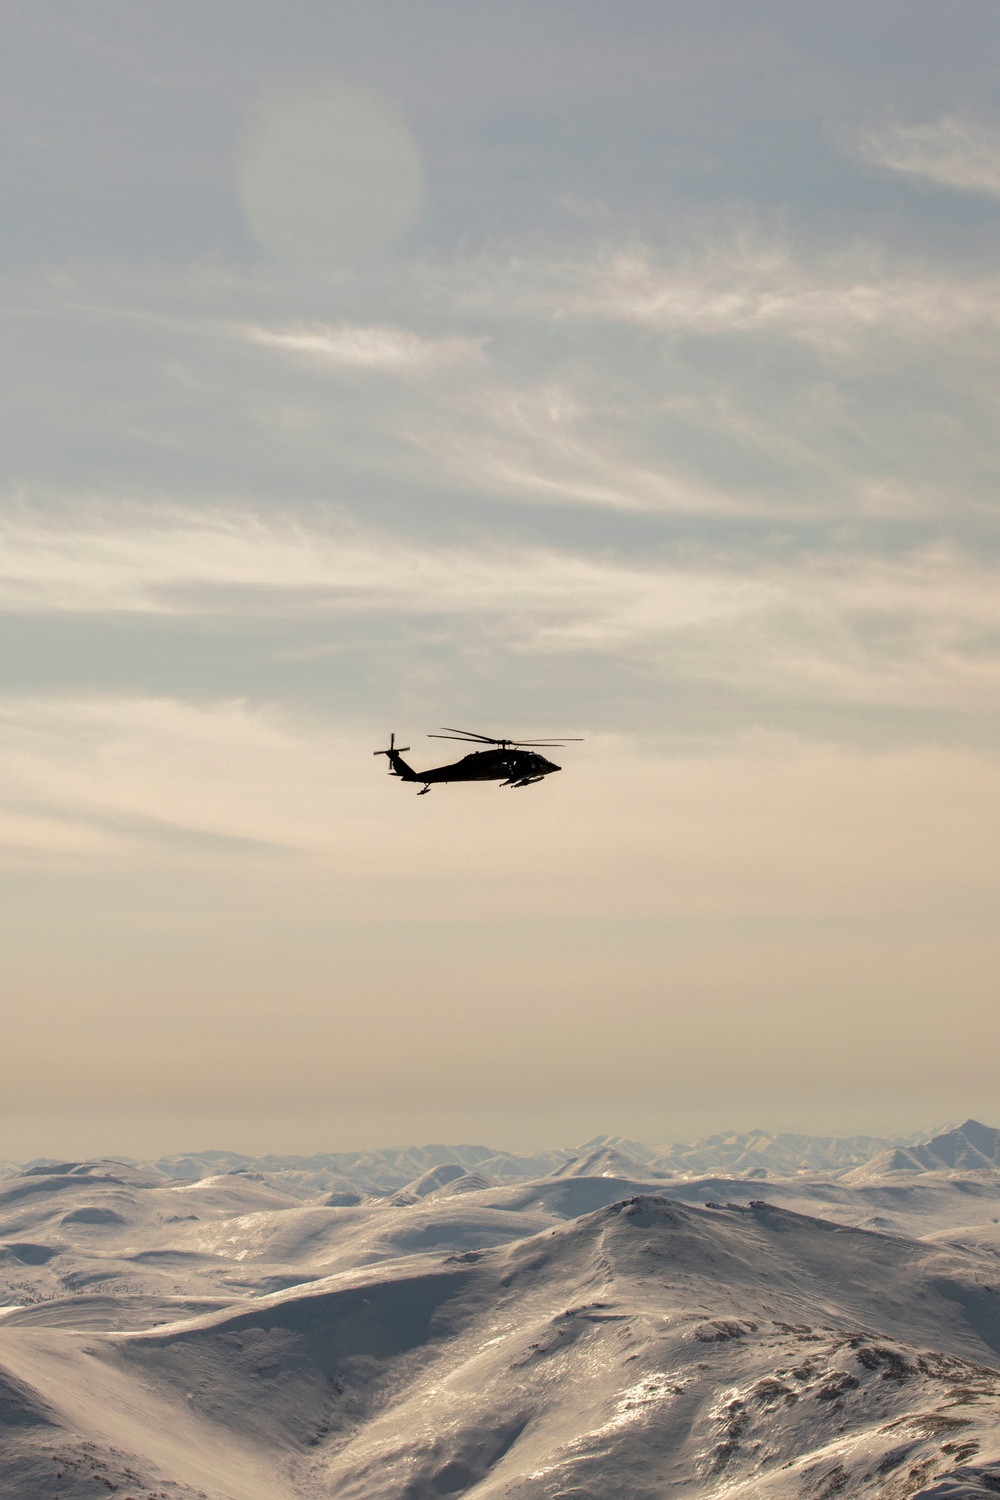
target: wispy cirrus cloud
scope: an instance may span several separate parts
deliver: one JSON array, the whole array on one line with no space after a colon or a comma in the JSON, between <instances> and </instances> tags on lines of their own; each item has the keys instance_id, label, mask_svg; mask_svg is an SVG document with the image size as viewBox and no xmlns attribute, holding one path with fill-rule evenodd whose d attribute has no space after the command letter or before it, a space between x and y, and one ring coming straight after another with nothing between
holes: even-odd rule
<instances>
[{"instance_id":1,"label":"wispy cirrus cloud","mask_svg":"<svg viewBox=\"0 0 1000 1500\"><path fill-rule=\"evenodd\" d=\"M580 247L573 255L553 245L404 268L393 285L393 318L318 317L329 287L288 288L235 270L224 277L225 318L173 313L185 286L127 283L117 308L110 288L11 276L10 296L24 311L9 329L17 378L1 435L11 472L44 492L115 491L211 506L222 496L269 508L314 498L364 514L370 501L412 516L415 496L434 496L434 513L474 527L481 503L552 509L597 512L799 525L882 517L953 521L991 507L997 444L993 407L995 331L1000 323L1000 277L915 259L903 265L871 244L816 249L779 234L721 221L675 226L671 242ZM57 315L61 332L58 361L44 345ZM51 440L49 413L54 402L62 412L58 442ZM378 285L366 292L373 304L388 294Z\"/></svg>"},{"instance_id":2,"label":"wispy cirrus cloud","mask_svg":"<svg viewBox=\"0 0 1000 1500\"><path fill-rule=\"evenodd\" d=\"M414 480L515 501L677 515L809 516L851 507L857 514L926 514L935 507L935 469L946 456L943 444L929 445L926 420L915 445L912 414L933 405L929 421L961 431L962 452L949 454L949 506L955 506L955 465L969 469L971 504L995 445L976 415L991 386L992 331L1000 324L1000 277L953 275L931 264L892 262L872 244L818 252L748 227L718 225L677 234L672 247L633 243L570 257L555 252L472 258L414 280L405 295L441 330L432 337L397 324L243 328L241 336L332 377L381 372L399 375L401 396L356 397L350 409L352 429L337 436L341 453L358 442L374 412L389 445L367 434L371 471L405 458ZM888 373L909 388L907 413L896 408ZM316 442L331 426L313 417ZM882 384L875 400L865 382Z\"/></svg>"},{"instance_id":3,"label":"wispy cirrus cloud","mask_svg":"<svg viewBox=\"0 0 1000 1500\"><path fill-rule=\"evenodd\" d=\"M250 592L260 610L296 615L382 612L469 616L507 615L522 622L518 635L523 643L531 639L541 622L591 615L616 615L642 585L664 598L661 607L677 625L741 610L754 585L677 569L661 573L591 559L562 550L520 545L421 545L356 525L311 527L296 519L273 519L220 509L208 517L164 509L154 526L146 519L118 525L106 512L96 512L91 525L79 528L14 520L0 526L0 610L54 613L128 613L173 616L241 611Z\"/></svg>"},{"instance_id":4,"label":"wispy cirrus cloud","mask_svg":"<svg viewBox=\"0 0 1000 1500\"><path fill-rule=\"evenodd\" d=\"M917 705L987 714L1000 682L1000 566L941 543L882 559L847 550L748 563L740 551L686 545L672 558L630 561L523 544L457 545L403 543L390 534L217 512L214 516L163 513L158 524L117 524L105 514L98 529L8 523L1 539L0 610L38 615L145 616L174 621L244 619L327 622L346 646L353 620L381 621L395 630L406 620L449 621L447 628L506 657L589 657L602 674L637 662L667 678L790 700L801 694L847 705ZM418 658L428 647L418 639L411 648Z\"/></svg>"},{"instance_id":5,"label":"wispy cirrus cloud","mask_svg":"<svg viewBox=\"0 0 1000 1500\"><path fill-rule=\"evenodd\" d=\"M996 122L944 113L935 121L908 124L894 119L871 125L847 136L848 144L857 154L870 163L960 191L1000 198L1000 126Z\"/></svg>"},{"instance_id":6,"label":"wispy cirrus cloud","mask_svg":"<svg viewBox=\"0 0 1000 1500\"><path fill-rule=\"evenodd\" d=\"M695 235L668 255L646 243L622 246L582 259L557 260L497 269L469 299L488 308L492 302L564 323L608 323L643 329L672 338L767 334L800 340L836 357L875 337L922 344L935 337L1000 322L1000 278L990 274L959 277L919 263L892 266L873 245L810 255L786 240L720 224L715 234Z\"/></svg>"},{"instance_id":7,"label":"wispy cirrus cloud","mask_svg":"<svg viewBox=\"0 0 1000 1500\"><path fill-rule=\"evenodd\" d=\"M247 341L315 364L341 370L376 371L399 373L422 371L481 360L485 338L452 337L428 338L409 329L385 324L368 326L341 323L336 325L316 325L285 328L248 325L238 330Z\"/></svg>"}]
</instances>

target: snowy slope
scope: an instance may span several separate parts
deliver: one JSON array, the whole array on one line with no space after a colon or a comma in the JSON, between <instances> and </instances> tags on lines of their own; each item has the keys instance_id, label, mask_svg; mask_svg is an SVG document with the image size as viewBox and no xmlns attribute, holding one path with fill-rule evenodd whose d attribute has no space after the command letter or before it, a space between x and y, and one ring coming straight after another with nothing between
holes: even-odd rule
<instances>
[{"instance_id":1,"label":"snowy slope","mask_svg":"<svg viewBox=\"0 0 1000 1500\"><path fill-rule=\"evenodd\" d=\"M298 1182L289 1191L241 1170L189 1182L144 1176L96 1163L90 1172L29 1173L0 1182L0 1305L80 1296L131 1297L138 1317L142 1298L198 1297L223 1300L275 1291L342 1270L414 1254L455 1252L507 1243L639 1192L665 1193L692 1204L747 1203L763 1191L760 1183L740 1178L695 1178L671 1181L609 1175L581 1176L572 1164L556 1177L498 1187L456 1165L435 1168L393 1195L362 1199L323 1194L304 1200ZM767 1181L767 1198L780 1206L844 1224L919 1237L933 1235L986 1249L994 1245L1000 1217L1000 1172L899 1174L862 1181L793 1178ZM594 1165L607 1168L607 1154Z\"/></svg>"},{"instance_id":2,"label":"snowy slope","mask_svg":"<svg viewBox=\"0 0 1000 1500\"><path fill-rule=\"evenodd\" d=\"M260 1171L219 1152L195 1179L156 1164L48 1163L0 1179L0 1500L73 1500L108 1492L127 1500L435 1499L439 1497L742 1497L923 1496L954 1500L997 1493L1000 1482L1000 1170L967 1155L989 1143L962 1127L950 1153L940 1137L909 1163L755 1181L744 1174L661 1178L636 1142L604 1137L555 1159L535 1181L483 1170L498 1158L477 1147L459 1162L438 1147L393 1153L392 1171L419 1168L392 1190L328 1192L328 1171L307 1182L302 1160Z\"/></svg>"},{"instance_id":3,"label":"snowy slope","mask_svg":"<svg viewBox=\"0 0 1000 1500\"><path fill-rule=\"evenodd\" d=\"M391 1262L136 1335L56 1328L29 1308L0 1322L0 1357L22 1416L8 1439L0 1495L92 1495L96 1472L138 1496L166 1493L243 1497L332 1495L400 1500L451 1494L490 1496L803 1495L919 1493L944 1473L1000 1457L1000 1294L975 1255L829 1224L769 1207L711 1210L646 1196L620 1202L497 1250ZM83 1451L91 1466L67 1467Z\"/></svg>"}]
</instances>

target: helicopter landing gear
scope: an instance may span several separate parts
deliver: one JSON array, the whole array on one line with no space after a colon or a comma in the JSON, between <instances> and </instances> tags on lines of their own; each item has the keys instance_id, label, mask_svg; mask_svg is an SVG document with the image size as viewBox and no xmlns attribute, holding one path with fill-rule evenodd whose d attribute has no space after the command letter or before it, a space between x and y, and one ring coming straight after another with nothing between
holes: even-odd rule
<instances>
[{"instance_id":1,"label":"helicopter landing gear","mask_svg":"<svg viewBox=\"0 0 1000 1500\"><path fill-rule=\"evenodd\" d=\"M416 794L419 796L426 795L430 790L430 785L426 785Z\"/></svg>"}]
</instances>

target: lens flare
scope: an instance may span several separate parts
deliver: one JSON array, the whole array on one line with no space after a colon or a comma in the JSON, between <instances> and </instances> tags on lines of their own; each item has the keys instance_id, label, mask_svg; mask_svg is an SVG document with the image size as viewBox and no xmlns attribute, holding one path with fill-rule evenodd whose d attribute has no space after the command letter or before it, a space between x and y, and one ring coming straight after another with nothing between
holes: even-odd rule
<instances>
[{"instance_id":1,"label":"lens flare","mask_svg":"<svg viewBox=\"0 0 1000 1500\"><path fill-rule=\"evenodd\" d=\"M368 90L329 84L276 97L264 105L242 152L237 171L238 190L249 229L261 245L273 254L292 260L350 263L392 247L415 219L423 203L423 174L417 147L403 117L392 102Z\"/></svg>"}]
</instances>

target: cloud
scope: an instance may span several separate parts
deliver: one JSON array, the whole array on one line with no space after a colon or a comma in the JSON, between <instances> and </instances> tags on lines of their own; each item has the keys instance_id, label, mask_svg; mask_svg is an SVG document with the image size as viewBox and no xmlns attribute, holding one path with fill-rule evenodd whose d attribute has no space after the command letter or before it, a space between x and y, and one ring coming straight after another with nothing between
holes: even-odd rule
<instances>
[{"instance_id":1,"label":"cloud","mask_svg":"<svg viewBox=\"0 0 1000 1500\"><path fill-rule=\"evenodd\" d=\"M19 369L4 436L12 469L35 477L0 508L0 614L62 686L84 649L55 652L57 631L88 630L87 682L169 690L320 701L320 661L353 707L405 703L408 693L482 699L514 714L558 689L561 704L590 703L599 723L672 723L667 705L685 697L685 727L795 721L841 738L865 740L877 715L902 739L939 734L961 714L982 727L997 683L1000 577L982 538L998 456L993 407L1000 279L954 273L944 264L895 264L869 245L835 253L748 231L702 240L690 224L668 244L565 254L552 248L402 267L392 286L355 287L343 308L335 282L286 287L272 270L223 273L223 292L210 285L211 316L197 311L200 283L106 285L88 294L85 271L34 285L9 356ZM160 676L147 679L118 643L132 622ZM9 655L6 682L23 682L32 659ZM56 361L43 339L58 320L62 355ZM181 639L213 640L187 664Z\"/></svg>"},{"instance_id":2,"label":"cloud","mask_svg":"<svg viewBox=\"0 0 1000 1500\"><path fill-rule=\"evenodd\" d=\"M559 322L598 322L640 328L672 338L780 334L807 343L836 358L863 343L870 352L872 337L897 339L911 343L1000 321L1000 279L993 275L952 276L918 264L894 269L872 245L808 255L788 241L721 226L688 248L681 245L670 258L642 242L584 259L569 259L508 270L499 267L491 290L486 276L477 298L484 309L495 299L519 307L523 315L543 315Z\"/></svg>"},{"instance_id":3,"label":"cloud","mask_svg":"<svg viewBox=\"0 0 1000 1500\"><path fill-rule=\"evenodd\" d=\"M1000 321L1000 279L990 271L894 260L871 245L819 249L732 222L679 224L661 244L526 248L519 256L491 254L401 268L388 289L377 277L346 295L331 283L288 286L272 270L184 276L89 280L86 270L48 278L8 273L9 297L22 311L9 328L9 357L16 375L2 436L10 470L42 494L130 493L154 509L163 496L211 510L221 500L271 510L319 503L358 513L430 514L453 530L480 527L482 508L520 505L563 512L572 541L572 510L801 526L889 518L946 523L990 508L997 446L993 408L995 331ZM47 342L59 328L58 359Z\"/></svg>"},{"instance_id":4,"label":"cloud","mask_svg":"<svg viewBox=\"0 0 1000 1500\"><path fill-rule=\"evenodd\" d=\"M803 517L837 513L925 516L935 508L938 467L953 509L960 468L969 478L958 504L974 504L996 445L977 416L990 405L992 332L1000 323L1000 277L953 275L925 265L891 265L872 247L812 254L786 240L722 231L675 247L672 256L640 244L573 259L538 254L513 261L484 257L434 272L435 320L451 330L428 338L398 324L245 330L243 336L344 375L372 369L412 377L399 400L372 394L388 445L371 432L371 469L403 465L414 481L529 503L691 516ZM340 453L360 440L370 411L354 402ZM318 442L332 428L313 413ZM435 372L454 372L447 382L417 379ZM943 427L954 424L946 465ZM423 295L415 272L414 303ZM874 397L866 382L883 382Z\"/></svg>"},{"instance_id":5,"label":"cloud","mask_svg":"<svg viewBox=\"0 0 1000 1500\"><path fill-rule=\"evenodd\" d=\"M11 850L29 848L120 865L144 845L160 846L162 857L186 857L210 863L222 856L249 861L260 855L315 848L316 830L302 783L308 780L313 798L322 780L322 757L329 755L329 736L296 734L274 714L254 713L240 701L201 707L165 699L79 699L59 702L11 697L0 700L0 721L4 726L5 803L0 840ZM277 786L292 763L298 771L277 802L248 800L248 788L265 780Z\"/></svg>"},{"instance_id":6,"label":"cloud","mask_svg":"<svg viewBox=\"0 0 1000 1500\"><path fill-rule=\"evenodd\" d=\"M593 560L555 549L518 545L478 547L420 545L358 526L307 526L303 521L220 511L209 517L166 510L155 525L118 522L98 510L90 526L74 527L13 519L0 524L0 610L37 613L128 612L167 615L243 612L248 591L256 591L255 607L280 613L338 615L382 611L464 616L504 616L550 620L597 615L610 618L652 589L665 616L678 625L730 612L754 585L725 585L724 575L704 577L678 570L666 575Z\"/></svg>"},{"instance_id":7,"label":"cloud","mask_svg":"<svg viewBox=\"0 0 1000 1500\"><path fill-rule=\"evenodd\" d=\"M389 325L360 326L343 323L333 326L318 325L296 328L272 328L250 325L239 331L249 342L302 358L318 365L334 368L406 373L479 360L482 356L484 339L457 337L438 339L425 338L410 330Z\"/></svg>"},{"instance_id":8,"label":"cloud","mask_svg":"<svg viewBox=\"0 0 1000 1500\"><path fill-rule=\"evenodd\" d=\"M906 124L893 120L867 127L850 137L850 144L859 155L870 163L961 191L995 197L1000 196L1000 124L945 114L936 121L922 124Z\"/></svg>"},{"instance_id":9,"label":"cloud","mask_svg":"<svg viewBox=\"0 0 1000 1500\"><path fill-rule=\"evenodd\" d=\"M211 516L164 512L155 527L100 515L100 525L73 529L34 521L8 522L3 534L0 609L36 616L148 616L181 621L244 621L249 611L258 621L324 622L330 642L351 656L356 622L366 620L398 633L404 621L432 622L503 657L589 657L603 674L640 663L664 682L698 684L703 693L726 686L767 699L980 712L1000 684L1000 566L946 544L918 547L897 558L878 558L843 549L781 561L688 544L672 557L632 561L526 544L419 544L357 525L323 526L219 511Z\"/></svg>"}]
</instances>

